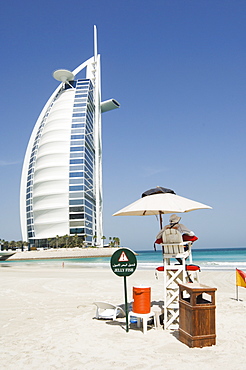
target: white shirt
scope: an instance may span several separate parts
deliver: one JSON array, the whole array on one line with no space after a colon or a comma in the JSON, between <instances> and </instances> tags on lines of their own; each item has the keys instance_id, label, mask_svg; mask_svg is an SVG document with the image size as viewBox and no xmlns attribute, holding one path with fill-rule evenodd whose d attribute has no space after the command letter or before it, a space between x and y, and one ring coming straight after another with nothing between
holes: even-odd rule
<instances>
[{"instance_id":1,"label":"white shirt","mask_svg":"<svg viewBox=\"0 0 246 370\"><path fill-rule=\"evenodd\" d=\"M189 236L193 236L195 235L193 231L189 230L187 227L182 224L178 224L180 223L176 224L173 228L178 230L181 234L188 234ZM170 225L166 225L166 226L162 228L160 232L157 234L156 239L158 239L162 238L162 235L165 230L170 228Z\"/></svg>"}]
</instances>

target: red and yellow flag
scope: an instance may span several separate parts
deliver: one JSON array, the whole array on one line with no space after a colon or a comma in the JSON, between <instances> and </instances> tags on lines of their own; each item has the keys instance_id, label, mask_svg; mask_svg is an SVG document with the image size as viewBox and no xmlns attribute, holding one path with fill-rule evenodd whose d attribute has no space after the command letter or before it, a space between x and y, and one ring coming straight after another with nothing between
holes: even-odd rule
<instances>
[{"instance_id":1,"label":"red and yellow flag","mask_svg":"<svg viewBox=\"0 0 246 370\"><path fill-rule=\"evenodd\" d=\"M236 286L238 286L245 287L246 289L246 273L238 269L236 269Z\"/></svg>"}]
</instances>

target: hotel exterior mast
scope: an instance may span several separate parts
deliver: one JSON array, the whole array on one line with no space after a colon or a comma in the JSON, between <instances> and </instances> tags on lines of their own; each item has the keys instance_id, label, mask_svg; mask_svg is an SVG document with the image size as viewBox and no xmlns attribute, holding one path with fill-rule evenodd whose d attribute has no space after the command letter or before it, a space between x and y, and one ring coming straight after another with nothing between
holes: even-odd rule
<instances>
[{"instance_id":1,"label":"hotel exterior mast","mask_svg":"<svg viewBox=\"0 0 246 370\"><path fill-rule=\"evenodd\" d=\"M71 235L77 235L86 240L89 245L94 243L98 246L103 245L102 208L102 149L101 126L101 113L120 107L119 103L113 99L101 102L100 56L97 52L97 35L96 26L94 26L94 55L71 72L66 70L58 70L54 72L53 77L61 82L46 103L35 125L28 144L22 170L20 198L20 212L22 235L23 241L28 241L31 246L46 246L48 240L58 236ZM75 80L75 76L85 68L87 78Z\"/></svg>"}]
</instances>

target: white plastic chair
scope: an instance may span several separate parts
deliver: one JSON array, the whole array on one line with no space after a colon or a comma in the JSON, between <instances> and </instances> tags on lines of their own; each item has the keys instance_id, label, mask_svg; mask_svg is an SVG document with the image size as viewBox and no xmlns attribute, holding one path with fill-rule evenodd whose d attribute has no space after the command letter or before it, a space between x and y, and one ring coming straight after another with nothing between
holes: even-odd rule
<instances>
[{"instance_id":1,"label":"white plastic chair","mask_svg":"<svg viewBox=\"0 0 246 370\"><path fill-rule=\"evenodd\" d=\"M96 318L99 319L109 319L116 320L116 317L120 314L123 316L125 316L125 312L124 311L120 306L116 306L112 304L105 302L94 302L97 308L96 311Z\"/></svg>"},{"instance_id":2,"label":"white plastic chair","mask_svg":"<svg viewBox=\"0 0 246 370\"><path fill-rule=\"evenodd\" d=\"M163 233L162 238L163 242L162 244L163 248L163 252L165 256L165 258L178 258L185 259L189 256L191 258L191 247L192 243L190 242L183 242L182 235L177 229L171 228L170 229L166 229ZM186 251L185 249L188 245L188 249ZM191 260L189 261L192 262Z\"/></svg>"},{"instance_id":3,"label":"white plastic chair","mask_svg":"<svg viewBox=\"0 0 246 370\"><path fill-rule=\"evenodd\" d=\"M154 324L155 330L157 327L157 323L156 316L155 312L151 311L151 312L146 314L138 313L136 313L131 311L128 313L129 319L129 323L130 321L131 316L137 318L137 326L139 329L140 325L140 324L142 320L143 330L143 334L146 334L147 330L148 321L152 318L154 319Z\"/></svg>"}]
</instances>

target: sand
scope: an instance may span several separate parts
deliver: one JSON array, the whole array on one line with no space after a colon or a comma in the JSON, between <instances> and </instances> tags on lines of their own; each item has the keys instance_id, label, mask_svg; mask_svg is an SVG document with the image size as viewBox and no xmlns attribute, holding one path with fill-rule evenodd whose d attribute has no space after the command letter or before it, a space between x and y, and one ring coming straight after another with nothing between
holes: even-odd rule
<instances>
[{"instance_id":1,"label":"sand","mask_svg":"<svg viewBox=\"0 0 246 370\"><path fill-rule=\"evenodd\" d=\"M239 288L239 301L235 301L235 271L225 272L205 271L200 274L201 283L217 288L216 307L217 344L213 347L190 348L178 340L176 332L151 329L144 335L136 326L127 333L125 329L125 319L119 319L115 322L94 319L95 315L94 301L102 300L116 304L124 304L123 278L115 275L110 269L92 268L76 268L66 267L66 261L64 269L61 265L50 267L21 265L6 263L6 267L0 266L1 281L0 296L0 328L1 332L0 359L1 369L44 369L48 370L53 369L75 370L80 369L180 369L245 369L246 329L245 319L246 305L246 288ZM132 286L141 284L151 286L152 292L152 301L163 301L163 279L157 280L153 271L136 270L127 280L129 302L132 297Z\"/></svg>"}]
</instances>

